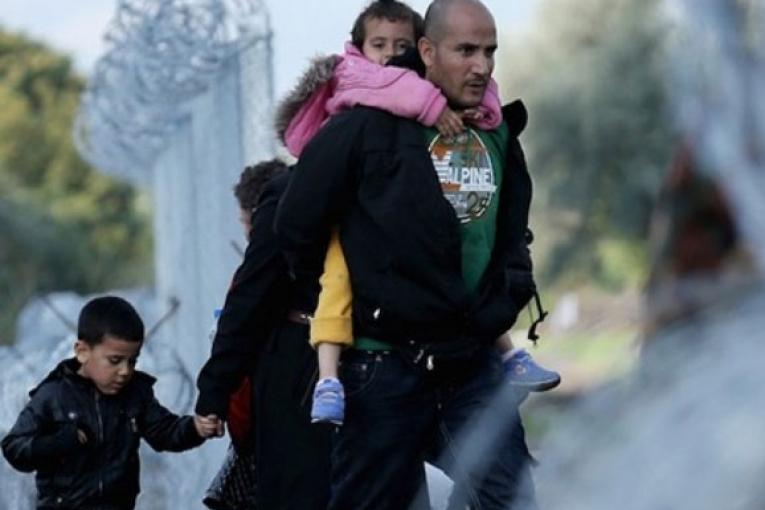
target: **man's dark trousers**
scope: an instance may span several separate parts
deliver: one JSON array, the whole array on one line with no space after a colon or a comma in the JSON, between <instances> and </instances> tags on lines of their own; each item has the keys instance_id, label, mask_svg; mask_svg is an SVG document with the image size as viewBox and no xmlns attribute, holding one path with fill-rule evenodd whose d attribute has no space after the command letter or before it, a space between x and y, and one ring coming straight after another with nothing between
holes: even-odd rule
<instances>
[{"instance_id":1,"label":"man's dark trousers","mask_svg":"<svg viewBox=\"0 0 765 510\"><path fill-rule=\"evenodd\" d=\"M444 372L437 367L432 371L413 366L395 351L371 352L350 349L344 353L340 374L346 390L346 419L334 440L332 464L332 493L329 510L396 510L429 508L421 491L425 480L423 462L428 461L439 467L458 483L457 492L464 495L471 508L483 510L509 509L513 503L523 503L535 508L523 428L516 408L500 435L502 441L491 449L489 465L470 473L461 472L461 463L453 458L468 424L489 405L503 379L501 360L494 347L486 347L471 362L460 365L457 369Z\"/></svg>"}]
</instances>

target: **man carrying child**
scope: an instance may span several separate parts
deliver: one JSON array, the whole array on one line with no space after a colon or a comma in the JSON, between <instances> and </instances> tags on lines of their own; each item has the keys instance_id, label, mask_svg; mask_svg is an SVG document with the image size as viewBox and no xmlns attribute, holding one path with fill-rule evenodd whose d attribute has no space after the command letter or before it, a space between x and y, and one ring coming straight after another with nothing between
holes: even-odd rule
<instances>
[{"instance_id":1,"label":"man carrying child","mask_svg":"<svg viewBox=\"0 0 765 510\"><path fill-rule=\"evenodd\" d=\"M345 416L333 448L331 510L411 508L424 481L423 459L434 462L461 485L458 489L472 508L505 509L512 503L535 506L528 470L529 458L519 414L515 412L485 468L462 474L459 460L452 457L469 422L488 408L505 375L495 341L509 329L534 292L526 243L531 184L518 138L527 121L524 105L517 102L503 108L503 123L494 130L471 129L455 137L440 136L436 130L377 109L359 107L333 116L305 147L277 215L276 224L296 274L320 264L331 228L337 224L352 288L354 345L343 352L340 373L346 396ZM497 45L494 19L478 0L434 0L425 17L425 36L417 44L429 79L457 111L478 107L487 91Z\"/></svg>"}]
</instances>

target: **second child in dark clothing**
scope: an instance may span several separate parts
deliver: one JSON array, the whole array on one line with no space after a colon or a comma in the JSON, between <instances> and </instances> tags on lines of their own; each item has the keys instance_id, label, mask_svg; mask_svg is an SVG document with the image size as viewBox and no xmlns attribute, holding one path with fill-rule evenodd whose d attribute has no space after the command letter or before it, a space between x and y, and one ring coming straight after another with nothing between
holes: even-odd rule
<instances>
[{"instance_id":1,"label":"second child in dark clothing","mask_svg":"<svg viewBox=\"0 0 765 510\"><path fill-rule=\"evenodd\" d=\"M174 415L156 400L152 389L155 378L134 368L144 340L144 325L130 303L118 297L106 296L93 299L81 310L74 358L62 361L30 394L32 399L24 408L10 432L2 441L3 454L13 467L24 472L36 471L37 509L120 510L133 509L140 489L138 451L141 437L156 451L183 451L200 445L218 432L217 419Z\"/></svg>"},{"instance_id":2,"label":"second child in dark clothing","mask_svg":"<svg viewBox=\"0 0 765 510\"><path fill-rule=\"evenodd\" d=\"M330 446L330 430L310 425L310 394L318 371L314 352L308 344L309 329L308 318L315 308L319 290L318 279L322 269L321 262L298 273L290 273L277 241L273 226L277 205L291 174L282 163L281 170L260 181L261 191L252 215L251 231L243 262L236 271L221 314L210 357L198 376L199 397L196 406L197 415L215 415L230 421L229 400L247 375L251 378L253 389L252 413L257 483L257 508L272 510L325 510L329 496ZM265 162L255 166L265 173L274 162ZM326 252L326 243L318 248Z\"/></svg>"},{"instance_id":3,"label":"second child in dark clothing","mask_svg":"<svg viewBox=\"0 0 765 510\"><path fill-rule=\"evenodd\" d=\"M227 419L228 431L231 438L231 444L221 468L213 480L202 502L209 508L216 510L256 510L257 506L257 478L256 455L253 442L255 434L253 427L252 407L254 398L250 376L245 374L238 389L229 398ZM242 226L245 237L249 242L252 229L252 217L256 210L266 183L275 175L286 171L286 166L279 158L261 162L255 165L245 167L233 189L239 208L239 221Z\"/></svg>"}]
</instances>

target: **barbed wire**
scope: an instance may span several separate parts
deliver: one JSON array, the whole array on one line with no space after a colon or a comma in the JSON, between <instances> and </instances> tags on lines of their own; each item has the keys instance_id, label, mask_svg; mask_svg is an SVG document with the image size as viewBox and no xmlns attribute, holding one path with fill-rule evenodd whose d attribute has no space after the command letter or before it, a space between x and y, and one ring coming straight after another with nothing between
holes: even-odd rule
<instances>
[{"instance_id":1,"label":"barbed wire","mask_svg":"<svg viewBox=\"0 0 765 510\"><path fill-rule=\"evenodd\" d=\"M252 44L271 37L270 23L267 11L261 0L119 0L116 13L105 36L109 49L98 62L82 96L80 108L75 122L74 139L79 152L89 163L105 172L141 183L149 182L153 162L179 124L188 116L184 103L205 91L217 72L227 60Z\"/></svg>"}]
</instances>

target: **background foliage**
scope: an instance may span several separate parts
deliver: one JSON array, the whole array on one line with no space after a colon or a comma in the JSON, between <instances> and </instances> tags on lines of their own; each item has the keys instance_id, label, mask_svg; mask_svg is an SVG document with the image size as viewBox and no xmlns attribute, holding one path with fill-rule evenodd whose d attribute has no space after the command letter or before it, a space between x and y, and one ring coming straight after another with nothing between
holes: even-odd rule
<instances>
[{"instance_id":1,"label":"background foliage","mask_svg":"<svg viewBox=\"0 0 765 510\"><path fill-rule=\"evenodd\" d=\"M511 41L502 41L499 81L504 84L503 98L523 97L532 116L523 139L536 187L532 219L537 236L534 252L548 305L553 305L550 289L570 290L589 285L607 292L637 292L645 278L648 262L646 239L650 215L659 186L676 142L663 79L666 29L659 10L659 0L540 0L540 11L528 34L513 34ZM149 281L150 250L147 200L135 190L97 173L78 157L71 142L71 124L83 81L73 74L68 60L23 37L0 32L0 267L0 339L11 338L11 321L21 304L36 293L62 288L83 292Z\"/></svg>"},{"instance_id":2,"label":"background foliage","mask_svg":"<svg viewBox=\"0 0 765 510\"><path fill-rule=\"evenodd\" d=\"M541 247L544 279L567 285L593 284L613 291L639 287L647 271L646 236L651 211L675 142L664 83L664 44L666 32L657 0L555 0L542 3L532 35L516 38L503 64L506 98L522 96L530 112L530 124L523 138L536 186L533 216Z\"/></svg>"},{"instance_id":3,"label":"background foliage","mask_svg":"<svg viewBox=\"0 0 765 510\"><path fill-rule=\"evenodd\" d=\"M20 308L34 294L57 290L72 290L84 293L149 282L151 254L148 200L131 186L117 182L98 173L78 157L72 142L71 128L83 82L73 71L69 59L23 36L9 33L0 29L0 343L12 342L14 321Z\"/></svg>"}]
</instances>

